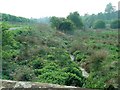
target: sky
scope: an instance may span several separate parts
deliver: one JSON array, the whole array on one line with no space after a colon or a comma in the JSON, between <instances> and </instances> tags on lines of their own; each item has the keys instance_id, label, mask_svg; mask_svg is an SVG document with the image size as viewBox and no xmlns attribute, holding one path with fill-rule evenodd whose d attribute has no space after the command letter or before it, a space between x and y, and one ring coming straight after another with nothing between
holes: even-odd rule
<instances>
[{"instance_id":1,"label":"sky","mask_svg":"<svg viewBox=\"0 0 120 90\"><path fill-rule=\"evenodd\" d=\"M100 12L104 12L106 5L111 2L113 6L116 6L116 10L118 8L118 4L119 0L0 0L0 13L5 13L17 16L20 16L28 18L37 18L50 16L65 17L71 12L78 11L80 15L83 15L87 13L90 14L96 14Z\"/></svg>"}]
</instances>

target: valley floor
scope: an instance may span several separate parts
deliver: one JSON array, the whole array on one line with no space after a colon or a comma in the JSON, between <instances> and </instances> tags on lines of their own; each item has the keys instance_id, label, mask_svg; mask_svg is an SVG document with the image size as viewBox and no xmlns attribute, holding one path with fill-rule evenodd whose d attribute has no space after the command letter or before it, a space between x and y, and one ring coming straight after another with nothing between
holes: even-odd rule
<instances>
[{"instance_id":1,"label":"valley floor","mask_svg":"<svg viewBox=\"0 0 120 90\"><path fill-rule=\"evenodd\" d=\"M50 27L50 25L42 24L38 24L36 25L24 26L21 28L16 28L12 27L12 26L2 32L2 42L3 40L2 47L2 64L3 68L2 73L2 78L5 79L23 81L28 81L46 83L50 83L64 85L81 87L86 88L102 88L110 86L108 85L113 85L114 87L118 87L117 81L118 79L118 59L119 61L118 52L118 30L109 29L107 30L89 30L89 29L84 31L82 30L76 30L72 33L67 33L61 32ZM8 29L11 28L13 29Z\"/></svg>"}]
</instances>

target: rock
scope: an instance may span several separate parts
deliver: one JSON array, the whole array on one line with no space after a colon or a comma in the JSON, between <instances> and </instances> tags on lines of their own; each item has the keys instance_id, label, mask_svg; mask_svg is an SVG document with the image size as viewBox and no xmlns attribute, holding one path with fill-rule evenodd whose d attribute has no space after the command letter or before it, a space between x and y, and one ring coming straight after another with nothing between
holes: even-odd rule
<instances>
[{"instance_id":1,"label":"rock","mask_svg":"<svg viewBox=\"0 0 120 90\"><path fill-rule=\"evenodd\" d=\"M0 82L2 82L2 85L0 85L0 90L2 89L3 90L16 90L18 87L18 89L23 88L24 89L25 88L29 88L30 89L31 88L31 90L34 90L32 88L36 88L38 90L40 89L38 88L47 88L49 90L58 90L60 88L63 90L75 90L73 89L78 90L91 90L93 89L88 89L77 87L72 86L68 86L53 84L43 83L35 82L31 82L17 81L5 80L1 80L0 78Z\"/></svg>"},{"instance_id":2,"label":"rock","mask_svg":"<svg viewBox=\"0 0 120 90\"><path fill-rule=\"evenodd\" d=\"M70 86L65 86L54 84L43 83L35 82L31 82L17 81L5 80L1 80L0 78L0 82L2 82L2 84L0 88L76 88L78 87Z\"/></svg>"},{"instance_id":3,"label":"rock","mask_svg":"<svg viewBox=\"0 0 120 90\"><path fill-rule=\"evenodd\" d=\"M31 83L27 82L17 82L14 87L15 88L31 88L32 87Z\"/></svg>"},{"instance_id":4,"label":"rock","mask_svg":"<svg viewBox=\"0 0 120 90\"><path fill-rule=\"evenodd\" d=\"M84 68L80 67L81 72L82 70L82 75L86 78L90 77L89 76L89 75L85 70Z\"/></svg>"}]
</instances>

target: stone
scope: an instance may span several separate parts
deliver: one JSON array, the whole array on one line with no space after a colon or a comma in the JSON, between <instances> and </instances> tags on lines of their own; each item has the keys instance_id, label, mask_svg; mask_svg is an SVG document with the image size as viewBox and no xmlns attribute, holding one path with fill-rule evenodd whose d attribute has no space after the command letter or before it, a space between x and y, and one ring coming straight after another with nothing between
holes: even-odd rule
<instances>
[{"instance_id":1,"label":"stone","mask_svg":"<svg viewBox=\"0 0 120 90\"><path fill-rule=\"evenodd\" d=\"M36 82L29 82L19 81L5 80L1 80L0 78L0 82L2 82L2 85L0 85L0 90L2 89L3 90L17 90L15 89L24 90L26 87L26 89L29 88L30 90L34 90L34 89L31 89L34 88L36 89L35 90L38 89L36 90L47 90L45 89L50 90L93 90L91 89L87 89L79 87L71 86L67 86L55 84L44 83ZM40 89L41 88L43 89Z\"/></svg>"}]
</instances>

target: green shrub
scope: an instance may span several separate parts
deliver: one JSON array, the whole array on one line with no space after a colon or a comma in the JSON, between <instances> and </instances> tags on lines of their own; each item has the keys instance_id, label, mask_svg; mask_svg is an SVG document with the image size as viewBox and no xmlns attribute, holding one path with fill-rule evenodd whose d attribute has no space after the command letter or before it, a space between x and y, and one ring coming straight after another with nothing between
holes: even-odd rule
<instances>
[{"instance_id":1,"label":"green shrub","mask_svg":"<svg viewBox=\"0 0 120 90\"><path fill-rule=\"evenodd\" d=\"M56 63L49 61L51 62L47 61L49 62L46 62L43 68L39 69L35 69L34 71L37 76L41 75L47 72L56 71L60 70L59 69L59 67Z\"/></svg>"},{"instance_id":2,"label":"green shrub","mask_svg":"<svg viewBox=\"0 0 120 90\"><path fill-rule=\"evenodd\" d=\"M3 51L2 52L3 59L15 59L13 57L17 56L19 53L19 51L17 50L11 50L13 49L9 50Z\"/></svg>"},{"instance_id":3,"label":"green shrub","mask_svg":"<svg viewBox=\"0 0 120 90\"><path fill-rule=\"evenodd\" d=\"M37 58L37 59L32 61L30 65L32 65L34 69L40 69L44 67L45 61L41 59Z\"/></svg>"},{"instance_id":4,"label":"green shrub","mask_svg":"<svg viewBox=\"0 0 120 90\"><path fill-rule=\"evenodd\" d=\"M11 25L5 22L1 22L3 23L0 25L2 27L2 31L8 30L11 26L9 26Z\"/></svg>"},{"instance_id":5,"label":"green shrub","mask_svg":"<svg viewBox=\"0 0 120 90\"><path fill-rule=\"evenodd\" d=\"M88 77L90 78L87 78L83 87L90 88L97 88L95 89L100 88L101 88L101 89L105 87L105 83L103 82L105 82L105 78L101 77L103 78L98 77L98 78L94 76L99 76L95 73L93 73Z\"/></svg>"},{"instance_id":6,"label":"green shrub","mask_svg":"<svg viewBox=\"0 0 120 90\"><path fill-rule=\"evenodd\" d=\"M102 62L106 60L108 55L108 52L105 50L101 50L94 52L90 57L92 66L91 69L96 71L100 69L101 67Z\"/></svg>"},{"instance_id":7,"label":"green shrub","mask_svg":"<svg viewBox=\"0 0 120 90\"><path fill-rule=\"evenodd\" d=\"M8 60L3 60L2 63L2 77L3 79L7 79L10 80L8 79L13 80L14 79L13 72L15 69L15 67L19 66L15 63L13 62L11 62L7 59ZM8 64L8 62L9 62L9 63Z\"/></svg>"},{"instance_id":8,"label":"green shrub","mask_svg":"<svg viewBox=\"0 0 120 90\"><path fill-rule=\"evenodd\" d=\"M62 21L59 26L59 30L62 31L66 32L69 31L73 30L74 29L74 25L71 21L66 19L67 20Z\"/></svg>"},{"instance_id":9,"label":"green shrub","mask_svg":"<svg viewBox=\"0 0 120 90\"><path fill-rule=\"evenodd\" d=\"M78 61L79 62L83 60L84 58L85 60L85 55L83 54L80 54L76 55L75 61Z\"/></svg>"},{"instance_id":10,"label":"green shrub","mask_svg":"<svg viewBox=\"0 0 120 90\"><path fill-rule=\"evenodd\" d=\"M83 27L83 23L81 18L80 17L79 13L77 12L72 12L74 13L70 13L67 17L67 19L71 20L75 26L76 29L81 29Z\"/></svg>"},{"instance_id":11,"label":"green shrub","mask_svg":"<svg viewBox=\"0 0 120 90\"><path fill-rule=\"evenodd\" d=\"M64 68L66 67L61 68L60 66L56 64L57 62L55 63L50 63L46 64L46 66L44 68L36 70L34 71L37 73L38 79L39 82L50 83L65 85L66 85L82 86L83 84L84 78L82 76L81 71L77 68L76 68L77 66L72 63L70 65L70 62L68 66L67 64L68 67Z\"/></svg>"},{"instance_id":12,"label":"green shrub","mask_svg":"<svg viewBox=\"0 0 120 90\"><path fill-rule=\"evenodd\" d=\"M14 80L23 81L34 81L36 77L32 69L26 66L22 66L22 65L18 67L15 69L14 75L13 73Z\"/></svg>"},{"instance_id":13,"label":"green shrub","mask_svg":"<svg viewBox=\"0 0 120 90\"><path fill-rule=\"evenodd\" d=\"M47 59L51 60L49 59L61 61L70 60L70 58L68 52L67 52L64 50L60 48L52 48L49 53L50 54L46 55L46 59Z\"/></svg>"},{"instance_id":14,"label":"green shrub","mask_svg":"<svg viewBox=\"0 0 120 90\"><path fill-rule=\"evenodd\" d=\"M77 52L76 50L73 54L75 57L75 61L81 62L80 61L86 58L85 54L82 52L77 50Z\"/></svg>"},{"instance_id":15,"label":"green shrub","mask_svg":"<svg viewBox=\"0 0 120 90\"><path fill-rule=\"evenodd\" d=\"M95 29L104 29L106 26L104 21L100 20L96 21L95 20L93 27Z\"/></svg>"},{"instance_id":16,"label":"green shrub","mask_svg":"<svg viewBox=\"0 0 120 90\"><path fill-rule=\"evenodd\" d=\"M43 74L38 76L38 80L39 82L50 83L63 85L67 85L72 86L70 85L74 86L78 86L80 87L84 84L83 83L82 79L75 75L76 74L62 72L60 71L50 71L52 72L47 72Z\"/></svg>"},{"instance_id":17,"label":"green shrub","mask_svg":"<svg viewBox=\"0 0 120 90\"><path fill-rule=\"evenodd\" d=\"M115 20L111 22L110 26L113 30L114 29L120 28L120 20Z\"/></svg>"},{"instance_id":18,"label":"green shrub","mask_svg":"<svg viewBox=\"0 0 120 90\"><path fill-rule=\"evenodd\" d=\"M55 28L59 30L59 26L60 24L64 19L65 18L60 18L53 16L52 18L51 16L50 23L51 21L51 25L54 29Z\"/></svg>"},{"instance_id":19,"label":"green shrub","mask_svg":"<svg viewBox=\"0 0 120 90\"><path fill-rule=\"evenodd\" d=\"M49 72L43 73L43 74L38 76L38 80L39 82L48 83L59 84L64 85L65 84L65 80L67 76L67 73L65 73L58 71L51 71Z\"/></svg>"},{"instance_id":20,"label":"green shrub","mask_svg":"<svg viewBox=\"0 0 120 90\"><path fill-rule=\"evenodd\" d=\"M46 45L49 47L59 47L61 43L53 38L49 38L46 42Z\"/></svg>"},{"instance_id":21,"label":"green shrub","mask_svg":"<svg viewBox=\"0 0 120 90\"><path fill-rule=\"evenodd\" d=\"M50 60L55 60L55 56L53 55L47 55L47 59Z\"/></svg>"},{"instance_id":22,"label":"green shrub","mask_svg":"<svg viewBox=\"0 0 120 90\"><path fill-rule=\"evenodd\" d=\"M57 29L58 30L65 32L65 33L68 32L72 31L74 29L74 25L72 21L64 18L52 17L50 21L51 21L51 26Z\"/></svg>"},{"instance_id":23,"label":"green shrub","mask_svg":"<svg viewBox=\"0 0 120 90\"><path fill-rule=\"evenodd\" d=\"M49 63L49 61L45 66L44 68L36 70L36 71L38 75L38 81L40 82L49 83L60 84L64 84L64 79L66 75L60 71L62 70L59 69L59 66L55 63L51 63L53 62Z\"/></svg>"},{"instance_id":24,"label":"green shrub","mask_svg":"<svg viewBox=\"0 0 120 90\"><path fill-rule=\"evenodd\" d=\"M14 38L15 38L14 33L9 31L3 31L2 33L2 37L3 45L2 43L3 46L8 45L14 46L17 42L16 41Z\"/></svg>"},{"instance_id":25,"label":"green shrub","mask_svg":"<svg viewBox=\"0 0 120 90\"><path fill-rule=\"evenodd\" d=\"M86 52L87 48L83 43L76 40L72 42L70 49L70 53L72 54L76 51L79 51L83 53Z\"/></svg>"},{"instance_id":26,"label":"green shrub","mask_svg":"<svg viewBox=\"0 0 120 90\"><path fill-rule=\"evenodd\" d=\"M65 85L72 86L77 86L82 87L83 83L83 80L74 74L68 73L68 76L65 82Z\"/></svg>"},{"instance_id":27,"label":"green shrub","mask_svg":"<svg viewBox=\"0 0 120 90\"><path fill-rule=\"evenodd\" d=\"M73 67L67 67L63 69L65 72L74 74L79 77L82 77L82 73L81 70L77 69L79 68Z\"/></svg>"}]
</instances>

